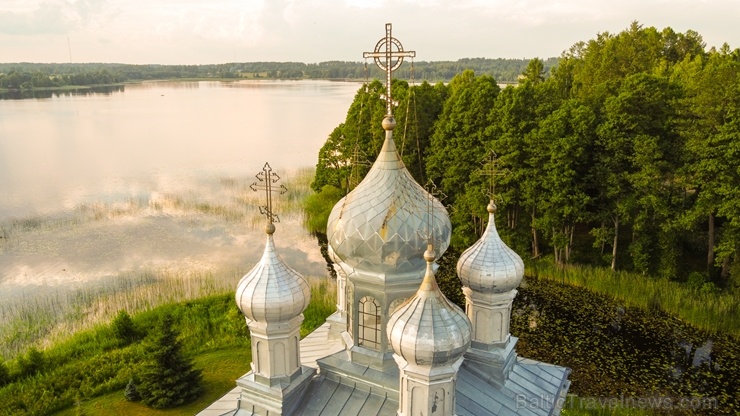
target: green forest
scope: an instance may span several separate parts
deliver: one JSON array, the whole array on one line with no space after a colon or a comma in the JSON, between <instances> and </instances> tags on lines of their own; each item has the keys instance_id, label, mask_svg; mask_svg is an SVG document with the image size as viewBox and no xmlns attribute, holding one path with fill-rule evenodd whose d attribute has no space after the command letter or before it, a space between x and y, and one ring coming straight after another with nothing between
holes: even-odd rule
<instances>
[{"instance_id":1,"label":"green forest","mask_svg":"<svg viewBox=\"0 0 740 416\"><path fill-rule=\"evenodd\" d=\"M733 290L740 282L740 50L727 46L707 49L701 35L695 32L678 33L669 28L661 30L634 22L618 34L600 33L593 39L572 45L549 70L544 61L533 58L522 71L519 85L500 88L498 78L468 70L456 75L448 84L394 80L391 93L397 104L393 112L398 124L393 134L407 168L421 184L432 181L444 192L453 225L452 250L458 252L470 246L481 234L487 221L486 203L492 197L498 207L496 218L500 234L525 259L549 260L560 267L567 264L601 267L669 280L687 282L706 292ZM375 80L359 89L345 120L329 136L319 155L313 188L317 193L313 200L326 200L326 207L352 189L367 172L385 137L380 123L385 113L382 84Z\"/></svg>"},{"instance_id":2,"label":"green forest","mask_svg":"<svg viewBox=\"0 0 740 416\"><path fill-rule=\"evenodd\" d=\"M331 61L312 64L293 62L266 62L232 63L205 65L138 65L105 63L55 64L29 63L0 63L0 89L21 90L75 86L107 85L146 80L181 79L294 79L358 80L381 77L380 70L372 63ZM433 82L449 80L466 69L471 69L480 74L486 74L496 78L500 83L517 83L519 75L529 62L524 59L505 59L467 58L456 61L418 62L407 65L396 73L398 78L425 80ZM544 60L547 69L557 63L556 57Z\"/></svg>"}]
</instances>

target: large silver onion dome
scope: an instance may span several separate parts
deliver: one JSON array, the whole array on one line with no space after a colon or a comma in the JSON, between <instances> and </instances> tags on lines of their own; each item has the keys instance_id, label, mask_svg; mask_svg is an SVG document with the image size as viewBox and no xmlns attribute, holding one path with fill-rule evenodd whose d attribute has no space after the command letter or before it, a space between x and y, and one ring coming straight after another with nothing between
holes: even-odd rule
<instances>
[{"instance_id":1,"label":"large silver onion dome","mask_svg":"<svg viewBox=\"0 0 740 416\"><path fill-rule=\"evenodd\" d=\"M491 201L487 207L489 214L489 219L487 227L481 238L461 255L457 264L457 273L463 285L475 291L491 293L503 293L516 289L522 280L524 273L524 265L521 257L502 241L496 229L494 218L495 206Z\"/></svg>"},{"instance_id":2,"label":"large silver onion dome","mask_svg":"<svg viewBox=\"0 0 740 416\"><path fill-rule=\"evenodd\" d=\"M397 152L391 133L396 121L387 116L382 125L387 130L386 139L377 159L364 179L356 188L335 205L329 217L327 231L329 242L337 257L353 268L379 273L402 273L424 269L424 253L428 239L424 233L431 231L431 237L439 249L440 257L448 247L451 233L451 224L446 210L436 198L432 198L434 207L428 210L429 194L413 178L406 168Z\"/></svg>"},{"instance_id":3,"label":"large silver onion dome","mask_svg":"<svg viewBox=\"0 0 740 416\"><path fill-rule=\"evenodd\" d=\"M269 323L285 322L301 314L308 305L310 298L310 289L306 279L296 271L285 264L276 252L273 237L275 226L271 223L266 227L267 241L261 261L241 279L236 290L236 301L239 308L246 317L253 321Z\"/></svg>"},{"instance_id":4,"label":"large silver onion dome","mask_svg":"<svg viewBox=\"0 0 740 416\"><path fill-rule=\"evenodd\" d=\"M425 254L427 265L425 277L417 293L394 312L389 319L387 327L387 335L394 351L408 362L418 365L433 366L451 363L463 355L470 346L472 329L470 321L460 308L450 302L441 292L436 282L432 265L435 257L434 251L430 248Z\"/></svg>"}]
</instances>

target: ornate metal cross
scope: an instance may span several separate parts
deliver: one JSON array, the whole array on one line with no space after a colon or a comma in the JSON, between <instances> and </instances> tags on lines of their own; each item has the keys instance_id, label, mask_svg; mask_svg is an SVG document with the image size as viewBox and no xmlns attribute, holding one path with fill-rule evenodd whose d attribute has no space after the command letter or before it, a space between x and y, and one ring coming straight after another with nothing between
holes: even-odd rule
<instances>
[{"instance_id":1,"label":"ornate metal cross","mask_svg":"<svg viewBox=\"0 0 740 416\"><path fill-rule=\"evenodd\" d=\"M437 188L435 183L431 180L429 180L425 187L427 191L427 205L426 209L427 219L427 230L418 230L417 235L426 240L428 244L432 244L435 248L437 242L433 241L434 233L434 207L435 209L434 202L435 198L441 202L448 196L441 191L441 190Z\"/></svg>"},{"instance_id":2,"label":"ornate metal cross","mask_svg":"<svg viewBox=\"0 0 740 416\"><path fill-rule=\"evenodd\" d=\"M495 180L497 176L504 176L509 173L508 169L499 170L498 165L497 154L492 150L490 154L487 158L482 170L482 175L489 176L489 184L490 200L493 201L495 196Z\"/></svg>"},{"instance_id":3,"label":"ornate metal cross","mask_svg":"<svg viewBox=\"0 0 740 416\"><path fill-rule=\"evenodd\" d=\"M386 23L386 36L378 41L373 52L363 52L363 58L373 58L377 66L382 70L386 72L386 93L385 97L388 117L392 115L391 78L392 72L399 68L403 62L404 57L415 57L415 51L404 51L401 43L397 39L392 37L392 24Z\"/></svg>"},{"instance_id":4,"label":"ornate metal cross","mask_svg":"<svg viewBox=\"0 0 740 416\"><path fill-rule=\"evenodd\" d=\"M273 185L280 180L279 174L273 172L269 163L265 163L263 170L254 176L261 182L259 183L256 182L250 185L250 189L254 191L264 190L266 197L266 205L259 207L261 214L266 216L269 223L280 222L278 215L273 212L272 203L272 192L278 192L283 195L288 189L282 184L274 190Z\"/></svg>"}]
</instances>

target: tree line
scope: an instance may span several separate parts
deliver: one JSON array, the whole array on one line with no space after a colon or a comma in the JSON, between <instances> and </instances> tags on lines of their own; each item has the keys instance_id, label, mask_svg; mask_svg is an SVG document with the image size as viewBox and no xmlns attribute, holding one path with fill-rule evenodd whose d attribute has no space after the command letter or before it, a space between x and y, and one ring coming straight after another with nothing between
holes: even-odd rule
<instances>
[{"instance_id":1,"label":"tree line","mask_svg":"<svg viewBox=\"0 0 740 416\"><path fill-rule=\"evenodd\" d=\"M15 90L58 87L73 85L85 86L114 84L131 81L188 78L251 79L255 78L278 79L304 79L357 80L382 77L380 71L371 61L367 64L358 62L330 61L318 63L280 62L257 62L202 65L135 65L98 63L68 64L14 63L0 64L0 88ZM529 62L524 59L505 59L467 58L456 61L419 62L403 67L397 74L398 78L437 81L448 81L465 69L474 69L477 73L490 75L503 83L516 83L519 75ZM545 60L546 67L554 66L557 62L556 57Z\"/></svg>"},{"instance_id":2,"label":"tree line","mask_svg":"<svg viewBox=\"0 0 740 416\"><path fill-rule=\"evenodd\" d=\"M431 179L446 195L453 227L452 249L462 250L475 242L487 223L486 203L494 198L499 232L524 257L550 257L557 264L575 263L597 265L678 280L693 279L709 282L708 291L740 280L740 49L708 48L697 32L678 33L669 28L661 30L634 22L617 35L606 32L568 48L550 70L541 59L530 60L522 72L519 85L501 88L496 77L466 69L447 84L392 82L397 124L394 135L406 166L421 184ZM380 81L374 81L359 90L344 122L333 131L320 151L313 189L320 194L342 195L354 187L365 173L380 148L384 136L380 123L385 112Z\"/></svg>"}]
</instances>

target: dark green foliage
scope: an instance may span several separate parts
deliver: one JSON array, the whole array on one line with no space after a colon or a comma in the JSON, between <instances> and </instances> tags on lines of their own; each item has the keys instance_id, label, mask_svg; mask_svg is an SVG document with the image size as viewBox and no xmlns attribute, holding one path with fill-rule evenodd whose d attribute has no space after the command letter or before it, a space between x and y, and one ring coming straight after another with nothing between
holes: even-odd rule
<instances>
[{"instance_id":1,"label":"dark green foliage","mask_svg":"<svg viewBox=\"0 0 740 416\"><path fill-rule=\"evenodd\" d=\"M1 357L0 359L0 387L1 387L9 383L11 379L10 378L10 373L8 368L5 362Z\"/></svg>"},{"instance_id":2,"label":"dark green foliage","mask_svg":"<svg viewBox=\"0 0 740 416\"><path fill-rule=\"evenodd\" d=\"M305 226L310 233L325 233L329 215L334 205L342 198L343 194L341 190L331 185L325 185L318 193L314 193L308 196L304 202L305 218Z\"/></svg>"},{"instance_id":3,"label":"dark green foliage","mask_svg":"<svg viewBox=\"0 0 740 416\"><path fill-rule=\"evenodd\" d=\"M131 378L126 386L124 390L124 395L127 400L133 402L139 402L142 398L135 383L133 378Z\"/></svg>"},{"instance_id":4,"label":"dark green foliage","mask_svg":"<svg viewBox=\"0 0 740 416\"><path fill-rule=\"evenodd\" d=\"M113 320L111 323L111 329L113 332L114 336L122 346L128 345L139 339L139 335L132 318L125 310L121 310Z\"/></svg>"},{"instance_id":5,"label":"dark green foliage","mask_svg":"<svg viewBox=\"0 0 740 416\"><path fill-rule=\"evenodd\" d=\"M601 33L594 39L576 44L562 55L557 67L549 70L547 63L535 58L522 68L519 86L500 89L493 77L461 69L447 86L409 88L405 82L393 80L393 97L400 102L395 115L400 124L393 133L405 163L420 184L431 178L446 195L453 227L451 246L461 251L472 244L481 234L488 218L484 208L491 197L491 183L482 166L492 151L497 154L499 174L495 181L498 229L507 242L525 258L552 257L557 264L576 263L604 266L683 282L691 271L708 272L708 282L720 289L736 287L740 276L740 172L736 169L740 151L740 50L724 47L705 51L703 39L695 32L677 33L668 28L661 30L634 22L618 34ZM382 141L382 84L376 80L356 96L344 124L340 125L321 150L314 187L318 192L326 183L349 192L364 176ZM409 117L413 105L423 116Z\"/></svg>"},{"instance_id":6,"label":"dark green foliage","mask_svg":"<svg viewBox=\"0 0 740 416\"><path fill-rule=\"evenodd\" d=\"M605 297L586 290L527 276L514 302L511 327L512 334L520 338L516 350L520 355L569 367L572 371L570 392L580 396L593 397L650 397L655 396L716 398L718 406L711 414L736 414L740 401L734 386L740 383L740 373L738 340L728 335L701 331L659 311L624 306Z\"/></svg>"},{"instance_id":7,"label":"dark green foliage","mask_svg":"<svg viewBox=\"0 0 740 416\"><path fill-rule=\"evenodd\" d=\"M118 391L122 393L128 382L139 373L143 362L148 358L141 343L121 347L113 337L110 328L106 327L77 334L67 341L45 351L47 370L31 378L13 379L11 383L0 389L0 415L34 415L49 414L73 407L77 393L85 400ZM183 325L182 334L183 345L191 354L226 347L239 346L249 349L246 323L234 301L232 293L163 307L133 316L134 324L144 332L151 332L159 321L159 316L166 313L176 316Z\"/></svg>"},{"instance_id":8,"label":"dark green foliage","mask_svg":"<svg viewBox=\"0 0 740 416\"><path fill-rule=\"evenodd\" d=\"M46 360L43 352L34 347L33 347L23 356L18 357L17 361L20 377L31 377L43 371L46 366Z\"/></svg>"},{"instance_id":9,"label":"dark green foliage","mask_svg":"<svg viewBox=\"0 0 740 416\"><path fill-rule=\"evenodd\" d=\"M464 310L465 308L465 297L461 289L462 287L460 280L457 275L456 268L457 263L460 253L452 249L448 249L439 261L439 268L435 275L439 288L448 299Z\"/></svg>"},{"instance_id":10,"label":"dark green foliage","mask_svg":"<svg viewBox=\"0 0 740 416\"><path fill-rule=\"evenodd\" d=\"M201 384L202 380L201 371L193 368L192 364L182 351L182 343L178 338L179 334L174 327L174 320L171 314L165 314L151 335L145 347L145 356L147 360L142 366L138 375L140 380L138 390L143 403L151 407L158 409L173 407L186 403L196 398L202 391Z\"/></svg>"}]
</instances>

